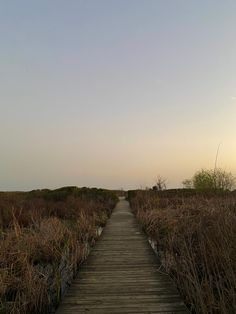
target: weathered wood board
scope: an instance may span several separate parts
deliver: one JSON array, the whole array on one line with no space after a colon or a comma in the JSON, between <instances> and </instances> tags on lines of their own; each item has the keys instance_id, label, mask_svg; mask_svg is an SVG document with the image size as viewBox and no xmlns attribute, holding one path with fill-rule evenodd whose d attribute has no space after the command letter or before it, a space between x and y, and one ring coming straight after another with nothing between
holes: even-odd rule
<instances>
[{"instance_id":1,"label":"weathered wood board","mask_svg":"<svg viewBox=\"0 0 236 314\"><path fill-rule=\"evenodd\" d=\"M98 314L105 314L146 313L188 313L186 307L182 301L176 288L168 276L159 271L156 257L147 240L146 236L141 230L135 218L131 212L129 204L126 200L121 200L117 205L113 213L100 238L91 252L87 260L81 268L77 276L57 311L56 314L83 314L87 313Z\"/></svg>"}]
</instances>

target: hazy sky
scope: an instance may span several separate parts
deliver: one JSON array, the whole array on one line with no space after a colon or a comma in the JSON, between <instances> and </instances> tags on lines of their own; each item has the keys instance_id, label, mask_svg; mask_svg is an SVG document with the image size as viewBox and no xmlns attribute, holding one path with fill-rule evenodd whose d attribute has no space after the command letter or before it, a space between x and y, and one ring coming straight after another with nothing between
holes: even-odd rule
<instances>
[{"instance_id":1,"label":"hazy sky","mask_svg":"<svg viewBox=\"0 0 236 314\"><path fill-rule=\"evenodd\" d=\"M0 1L0 190L23 190L45 187L53 188L66 185L95 186L110 188L133 188L152 185L158 173L166 178L168 187L180 186L183 179L191 177L198 168L213 168L217 147L221 143L217 165L236 174L236 0L200 0L196 1L178 0L51 0L20 0Z\"/></svg>"}]
</instances>

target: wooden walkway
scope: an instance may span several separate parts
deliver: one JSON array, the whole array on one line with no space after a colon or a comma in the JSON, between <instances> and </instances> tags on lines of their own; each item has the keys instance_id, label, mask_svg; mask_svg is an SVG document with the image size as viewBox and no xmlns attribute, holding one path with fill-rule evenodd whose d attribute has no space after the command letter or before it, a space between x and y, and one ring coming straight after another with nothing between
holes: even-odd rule
<instances>
[{"instance_id":1,"label":"wooden walkway","mask_svg":"<svg viewBox=\"0 0 236 314\"><path fill-rule=\"evenodd\" d=\"M146 237L140 229L136 220L130 210L129 203L122 199L117 205L100 238L91 252L87 260L80 270L77 276L57 311L56 314L72 314L76 313L81 314L87 313L98 314L105 314L146 313L188 313L174 285L168 276L159 272L156 257L148 242Z\"/></svg>"}]
</instances>

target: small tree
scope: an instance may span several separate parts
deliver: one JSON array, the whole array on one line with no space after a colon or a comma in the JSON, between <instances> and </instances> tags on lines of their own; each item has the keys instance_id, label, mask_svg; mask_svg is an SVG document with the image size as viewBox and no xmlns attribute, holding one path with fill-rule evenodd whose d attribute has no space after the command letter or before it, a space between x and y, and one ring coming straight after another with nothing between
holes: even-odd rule
<instances>
[{"instance_id":1,"label":"small tree","mask_svg":"<svg viewBox=\"0 0 236 314\"><path fill-rule=\"evenodd\" d=\"M214 179L214 187L215 189L226 190L232 190L235 184L235 178L232 174L231 172L226 172L225 170L218 168L214 170L212 174Z\"/></svg>"},{"instance_id":2,"label":"small tree","mask_svg":"<svg viewBox=\"0 0 236 314\"><path fill-rule=\"evenodd\" d=\"M193 182L193 187L198 190L213 190L214 188L214 179L211 170L205 170L203 169L195 173L192 180Z\"/></svg>"},{"instance_id":3,"label":"small tree","mask_svg":"<svg viewBox=\"0 0 236 314\"><path fill-rule=\"evenodd\" d=\"M226 172L226 171L219 168L217 168L213 170L207 170L203 169L194 174L192 181L193 183L193 187L198 190L219 190L223 191L230 190L232 189L234 185L235 179L231 172Z\"/></svg>"},{"instance_id":4,"label":"small tree","mask_svg":"<svg viewBox=\"0 0 236 314\"><path fill-rule=\"evenodd\" d=\"M153 185L153 190L161 191L166 189L166 179L161 177L162 176L158 176L156 180L154 187Z\"/></svg>"}]
</instances>

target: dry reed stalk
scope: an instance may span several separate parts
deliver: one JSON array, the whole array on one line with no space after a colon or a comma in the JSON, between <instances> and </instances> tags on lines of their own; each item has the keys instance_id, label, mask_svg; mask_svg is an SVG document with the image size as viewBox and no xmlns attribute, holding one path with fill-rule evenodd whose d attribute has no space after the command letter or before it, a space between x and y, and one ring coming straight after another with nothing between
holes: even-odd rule
<instances>
[{"instance_id":1,"label":"dry reed stalk","mask_svg":"<svg viewBox=\"0 0 236 314\"><path fill-rule=\"evenodd\" d=\"M187 197L176 195L155 194L153 192L141 191L130 197L132 207L147 234L157 243L158 250L162 251L162 263L169 274L173 277L177 284L179 289L193 313L212 313L227 314L236 312L236 197L232 194L224 196L214 195L198 195Z\"/></svg>"},{"instance_id":2,"label":"dry reed stalk","mask_svg":"<svg viewBox=\"0 0 236 314\"><path fill-rule=\"evenodd\" d=\"M22 314L37 313L48 313L52 304L51 290L56 290L59 300L61 293L61 283L60 266L63 261L70 270L75 274L79 266L88 255L88 243L93 243L97 237L97 227L104 224L117 200L112 193L103 190L89 189L66 188L53 191L37 191L33 193L0 193L0 309L0 313Z\"/></svg>"}]
</instances>

